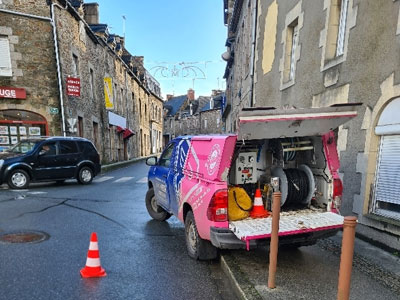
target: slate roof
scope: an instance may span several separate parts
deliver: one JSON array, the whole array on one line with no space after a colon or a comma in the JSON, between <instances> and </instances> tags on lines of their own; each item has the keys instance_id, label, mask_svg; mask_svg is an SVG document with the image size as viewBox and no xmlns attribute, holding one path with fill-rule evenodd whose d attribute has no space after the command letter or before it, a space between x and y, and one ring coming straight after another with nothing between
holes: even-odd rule
<instances>
[{"instance_id":1,"label":"slate roof","mask_svg":"<svg viewBox=\"0 0 400 300\"><path fill-rule=\"evenodd\" d=\"M95 32L106 33L108 34L108 25L106 24L89 24L89 26L91 29L91 30Z\"/></svg>"},{"instance_id":2,"label":"slate roof","mask_svg":"<svg viewBox=\"0 0 400 300\"><path fill-rule=\"evenodd\" d=\"M84 1L82 0L68 0L69 3L70 1L70 3L74 8L78 8L82 5Z\"/></svg>"},{"instance_id":3,"label":"slate roof","mask_svg":"<svg viewBox=\"0 0 400 300\"><path fill-rule=\"evenodd\" d=\"M177 96L172 98L166 102L164 103L164 107L169 110L168 111L167 116L175 116L182 106L187 99L187 95L180 95L182 96Z\"/></svg>"},{"instance_id":4,"label":"slate roof","mask_svg":"<svg viewBox=\"0 0 400 300\"><path fill-rule=\"evenodd\" d=\"M212 109L210 106L210 102L205 103L202 107L200 111L201 112L202 112L215 109L221 109L222 105L222 98L224 94L218 94L220 95L216 96L213 98L214 106Z\"/></svg>"}]
</instances>

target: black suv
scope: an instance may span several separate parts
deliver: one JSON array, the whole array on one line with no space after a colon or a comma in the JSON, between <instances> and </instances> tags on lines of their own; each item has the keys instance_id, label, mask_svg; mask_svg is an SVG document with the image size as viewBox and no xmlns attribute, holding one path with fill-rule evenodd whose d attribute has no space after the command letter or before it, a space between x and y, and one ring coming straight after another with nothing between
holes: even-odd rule
<instances>
[{"instance_id":1,"label":"black suv","mask_svg":"<svg viewBox=\"0 0 400 300\"><path fill-rule=\"evenodd\" d=\"M100 173L101 169L99 154L93 144L88 140L83 138L69 137L39 137L37 138L31 138L21 141L8 151L0 154L0 186L4 181L13 189L23 189L29 186L30 181L55 181L60 183L69 178L76 178L80 184L89 184L96 175Z\"/></svg>"}]
</instances>

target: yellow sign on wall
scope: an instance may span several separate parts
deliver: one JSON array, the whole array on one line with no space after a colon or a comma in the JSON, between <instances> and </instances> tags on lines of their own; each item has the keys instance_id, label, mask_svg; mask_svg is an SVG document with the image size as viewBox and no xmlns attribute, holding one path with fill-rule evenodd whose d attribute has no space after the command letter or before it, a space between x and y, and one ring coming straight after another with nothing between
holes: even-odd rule
<instances>
[{"instance_id":1,"label":"yellow sign on wall","mask_svg":"<svg viewBox=\"0 0 400 300\"><path fill-rule=\"evenodd\" d=\"M112 85L112 78L110 77L104 77L104 87L105 103L106 109L114 109L114 105Z\"/></svg>"}]
</instances>

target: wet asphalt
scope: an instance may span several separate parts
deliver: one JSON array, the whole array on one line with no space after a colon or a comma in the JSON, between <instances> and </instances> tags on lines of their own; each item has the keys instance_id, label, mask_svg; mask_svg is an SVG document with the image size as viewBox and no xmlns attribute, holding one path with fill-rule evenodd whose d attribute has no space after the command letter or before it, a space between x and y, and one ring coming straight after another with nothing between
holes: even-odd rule
<instances>
[{"instance_id":1,"label":"wet asphalt","mask_svg":"<svg viewBox=\"0 0 400 300\"><path fill-rule=\"evenodd\" d=\"M59 186L52 182L31 185L28 190L14 191L10 190L4 185L0 186L0 236L9 233L25 231L36 231L48 233L49 239L38 243L14 243L0 242L0 280L1 284L0 299L235 299L217 262L200 262L192 260L187 254L186 250L183 225L174 217L165 222L158 222L151 219L147 213L144 202L147 189L146 178L148 168L142 161L128 167L107 173L95 178L93 183L86 186L80 185L74 180L70 180ZM107 273L107 277L82 279L79 272L85 265L91 232L96 232L98 236L101 264Z\"/></svg>"}]
</instances>

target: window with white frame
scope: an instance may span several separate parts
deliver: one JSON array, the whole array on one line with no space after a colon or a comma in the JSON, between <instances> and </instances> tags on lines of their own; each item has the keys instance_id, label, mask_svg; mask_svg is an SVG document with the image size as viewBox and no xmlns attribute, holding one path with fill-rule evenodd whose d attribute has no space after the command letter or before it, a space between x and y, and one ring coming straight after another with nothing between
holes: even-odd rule
<instances>
[{"instance_id":1,"label":"window with white frame","mask_svg":"<svg viewBox=\"0 0 400 300\"><path fill-rule=\"evenodd\" d=\"M282 54L279 65L280 77L280 90L283 90L292 86L295 84L295 80L297 67L297 63L300 59L301 55L301 51L300 34L304 24L304 12L302 9L303 5L303 1L299 0L295 6L286 14L284 26L282 32L282 36L281 40L282 46Z\"/></svg>"},{"instance_id":2,"label":"window with white frame","mask_svg":"<svg viewBox=\"0 0 400 300\"><path fill-rule=\"evenodd\" d=\"M0 36L0 76L4 76L11 77L12 75L12 68L9 43L8 37L2 36Z\"/></svg>"},{"instance_id":3,"label":"window with white frame","mask_svg":"<svg viewBox=\"0 0 400 300\"><path fill-rule=\"evenodd\" d=\"M344 41L346 29L347 12L348 4L348 0L341 0L340 7L340 14L338 32L337 41L336 56L338 56L343 55L344 51Z\"/></svg>"},{"instance_id":4,"label":"window with white frame","mask_svg":"<svg viewBox=\"0 0 400 300\"><path fill-rule=\"evenodd\" d=\"M291 34L291 39L292 41L290 57L290 67L289 80L293 80L294 76L296 60L295 59L295 54L297 42L298 32L298 30L297 21L294 27L292 27Z\"/></svg>"},{"instance_id":5,"label":"window with white frame","mask_svg":"<svg viewBox=\"0 0 400 300\"><path fill-rule=\"evenodd\" d=\"M324 0L324 10L326 10L326 19L325 28L321 31L320 40L320 47L322 47L321 67L321 71L323 71L341 63L346 60L347 52L347 45L350 33L350 29L356 26L357 15L358 9L358 5L353 6L353 0Z\"/></svg>"},{"instance_id":6,"label":"window with white frame","mask_svg":"<svg viewBox=\"0 0 400 300\"><path fill-rule=\"evenodd\" d=\"M375 128L375 133L380 136L380 142L375 177L374 194L372 206L372 212L378 215L398 220L400 220L400 200L399 196L400 184L400 176L398 175L400 167L400 162L398 159L400 156L400 122L398 118L398 113L400 110L400 98L395 99L387 105L380 116L377 126Z\"/></svg>"},{"instance_id":7,"label":"window with white frame","mask_svg":"<svg viewBox=\"0 0 400 300\"><path fill-rule=\"evenodd\" d=\"M284 82L290 81L294 79L296 60L296 54L295 56L297 46L298 38L298 20L296 19L287 27L286 42L285 57Z\"/></svg>"}]
</instances>

